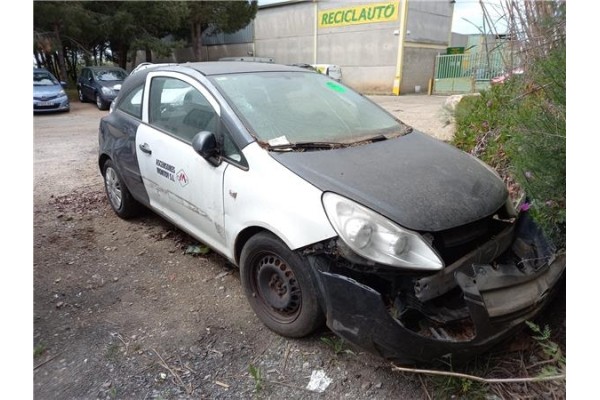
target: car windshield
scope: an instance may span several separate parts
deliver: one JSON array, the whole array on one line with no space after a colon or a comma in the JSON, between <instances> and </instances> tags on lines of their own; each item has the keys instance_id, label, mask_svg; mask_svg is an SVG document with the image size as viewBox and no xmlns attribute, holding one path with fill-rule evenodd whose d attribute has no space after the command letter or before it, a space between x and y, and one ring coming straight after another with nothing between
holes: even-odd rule
<instances>
[{"instance_id":1,"label":"car windshield","mask_svg":"<svg viewBox=\"0 0 600 400\"><path fill-rule=\"evenodd\" d=\"M104 81L121 81L125 79L127 75L125 71L120 70L116 70L110 69L112 70L102 70L94 71L94 74L97 80Z\"/></svg>"},{"instance_id":2,"label":"car windshield","mask_svg":"<svg viewBox=\"0 0 600 400\"><path fill-rule=\"evenodd\" d=\"M345 86L322 75L310 72L293 72L264 72L221 75L213 77L213 81L230 101L240 116L246 120L251 129L258 139L272 146L285 146L291 144L313 143L348 144L375 139L389 138L409 132L410 128L400 122L366 98Z\"/></svg>"},{"instance_id":3,"label":"car windshield","mask_svg":"<svg viewBox=\"0 0 600 400\"><path fill-rule=\"evenodd\" d=\"M33 82L34 86L50 86L59 85L59 83L53 75L48 72L42 71L38 72L34 72L33 75Z\"/></svg>"}]
</instances>

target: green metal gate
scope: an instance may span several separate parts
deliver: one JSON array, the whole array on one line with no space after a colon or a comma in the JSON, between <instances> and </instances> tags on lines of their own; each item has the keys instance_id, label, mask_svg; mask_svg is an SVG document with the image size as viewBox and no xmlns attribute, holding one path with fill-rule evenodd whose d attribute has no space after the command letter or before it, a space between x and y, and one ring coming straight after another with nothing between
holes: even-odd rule
<instances>
[{"instance_id":1,"label":"green metal gate","mask_svg":"<svg viewBox=\"0 0 600 400\"><path fill-rule=\"evenodd\" d=\"M504 64L500 52L493 52L489 54L481 53L451 54L449 55L438 55L436 58L433 88L433 94L447 95L450 94L473 93L488 88L492 78L502 74L504 69Z\"/></svg>"}]
</instances>

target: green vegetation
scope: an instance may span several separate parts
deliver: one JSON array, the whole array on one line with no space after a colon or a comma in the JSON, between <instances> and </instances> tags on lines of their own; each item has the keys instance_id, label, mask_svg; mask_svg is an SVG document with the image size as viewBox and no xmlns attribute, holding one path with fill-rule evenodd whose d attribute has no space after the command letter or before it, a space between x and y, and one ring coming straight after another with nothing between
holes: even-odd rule
<instances>
[{"instance_id":1,"label":"green vegetation","mask_svg":"<svg viewBox=\"0 0 600 400\"><path fill-rule=\"evenodd\" d=\"M40 344L35 345L33 350L34 358L37 358L43 355L46 351L46 346L42 343L38 343Z\"/></svg>"},{"instance_id":2,"label":"green vegetation","mask_svg":"<svg viewBox=\"0 0 600 400\"><path fill-rule=\"evenodd\" d=\"M107 346L105 354L106 359L107 359L114 362L114 361L118 360L118 359L120 355L120 347L118 343L111 343Z\"/></svg>"},{"instance_id":3,"label":"green vegetation","mask_svg":"<svg viewBox=\"0 0 600 400\"><path fill-rule=\"evenodd\" d=\"M319 339L332 349L336 355L343 354L341 353L355 355L353 351L347 348L346 349L346 344L343 338L336 336L330 337L324 336Z\"/></svg>"},{"instance_id":4,"label":"green vegetation","mask_svg":"<svg viewBox=\"0 0 600 400\"><path fill-rule=\"evenodd\" d=\"M525 192L530 214L559 251L564 248L566 239L566 36L564 29L566 14L564 2L541 2L528 4L531 21L524 33L515 33L515 37L522 37L520 45L526 49L522 54L524 73L510 76L504 83L495 85L478 96L467 96L457 105L456 116L457 132L453 143L458 147L478 157L496 169L508 185L514 200ZM539 37L547 40L540 43Z\"/></svg>"},{"instance_id":5,"label":"green vegetation","mask_svg":"<svg viewBox=\"0 0 600 400\"><path fill-rule=\"evenodd\" d=\"M81 65L92 65L117 64L126 70L128 61L135 66L141 61L151 62L153 55L161 57L169 56L173 49L188 46L192 47L195 60L201 61L201 34L209 29L213 32L234 32L248 25L256 15L257 0L247 1L144 1L126 2L82 1L35 1L33 6L34 16L33 53L38 67L46 67L60 80L75 82ZM145 50L146 60L136 60L137 50Z\"/></svg>"},{"instance_id":6,"label":"green vegetation","mask_svg":"<svg viewBox=\"0 0 600 400\"><path fill-rule=\"evenodd\" d=\"M250 364L248 369L250 374L254 381L255 385L255 390L256 392L260 392L263 388L264 384L264 377L262 371L259 367L256 367L252 364Z\"/></svg>"},{"instance_id":7,"label":"green vegetation","mask_svg":"<svg viewBox=\"0 0 600 400\"><path fill-rule=\"evenodd\" d=\"M539 376L548 376L557 375L565 372L566 366L566 359L561 350L560 346L554 341L552 339L551 331L548 325L545 325L542 330L537 324L529 321L525 322L534 334L533 338L537 343L541 350L545 359L543 362L544 366Z\"/></svg>"}]
</instances>

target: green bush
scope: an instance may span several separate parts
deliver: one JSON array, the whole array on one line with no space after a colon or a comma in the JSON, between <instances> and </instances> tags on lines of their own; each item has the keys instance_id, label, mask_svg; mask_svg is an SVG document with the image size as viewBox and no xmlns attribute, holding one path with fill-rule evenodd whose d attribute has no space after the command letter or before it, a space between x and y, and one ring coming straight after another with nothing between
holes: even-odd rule
<instances>
[{"instance_id":1,"label":"green bush","mask_svg":"<svg viewBox=\"0 0 600 400\"><path fill-rule=\"evenodd\" d=\"M458 147L478 157L496 169L508 184L513 195L522 190L526 193L533 218L559 249L564 247L566 232L566 101L565 80L566 50L563 45L553 49L543 58L538 59L528 67L525 74L514 76L503 84L493 86L479 96L467 96L458 104L455 117L457 130L453 143Z\"/></svg>"}]
</instances>

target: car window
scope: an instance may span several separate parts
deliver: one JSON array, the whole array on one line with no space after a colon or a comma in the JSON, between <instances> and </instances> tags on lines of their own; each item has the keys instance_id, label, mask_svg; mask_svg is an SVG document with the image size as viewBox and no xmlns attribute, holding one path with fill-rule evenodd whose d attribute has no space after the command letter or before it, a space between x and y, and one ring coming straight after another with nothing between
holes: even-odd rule
<instances>
[{"instance_id":1,"label":"car window","mask_svg":"<svg viewBox=\"0 0 600 400\"><path fill-rule=\"evenodd\" d=\"M213 81L234 106L237 112L247 123L258 139L271 143L326 142L351 143L380 136L393 137L407 132L407 127L365 98L347 87L322 75L309 72L262 72L254 73L230 74L212 77Z\"/></svg>"},{"instance_id":2,"label":"car window","mask_svg":"<svg viewBox=\"0 0 600 400\"><path fill-rule=\"evenodd\" d=\"M49 86L58 85L59 83L54 77L53 75L49 73L44 71L39 71L41 72L34 72L33 77L33 82L34 86Z\"/></svg>"},{"instance_id":3,"label":"car window","mask_svg":"<svg viewBox=\"0 0 600 400\"><path fill-rule=\"evenodd\" d=\"M247 167L247 163L242 154L242 153L233 141L230 134L225 125L221 125L221 128L218 133L218 137L220 138L222 149L222 156L227 159L243 166Z\"/></svg>"},{"instance_id":4,"label":"car window","mask_svg":"<svg viewBox=\"0 0 600 400\"><path fill-rule=\"evenodd\" d=\"M216 133L218 115L204 96L196 88L181 80L169 77L156 77L151 80L150 91L150 101L149 120L150 124L179 138L189 143L198 132L209 131Z\"/></svg>"},{"instance_id":5,"label":"car window","mask_svg":"<svg viewBox=\"0 0 600 400\"><path fill-rule=\"evenodd\" d=\"M127 73L125 71L116 69L108 69L106 70L100 70L94 71L94 75L97 80L102 81L122 81L127 77Z\"/></svg>"},{"instance_id":6,"label":"car window","mask_svg":"<svg viewBox=\"0 0 600 400\"><path fill-rule=\"evenodd\" d=\"M143 84L132 90L119 102L118 109L139 119L143 118L142 117L142 108L143 90L144 86Z\"/></svg>"}]
</instances>

